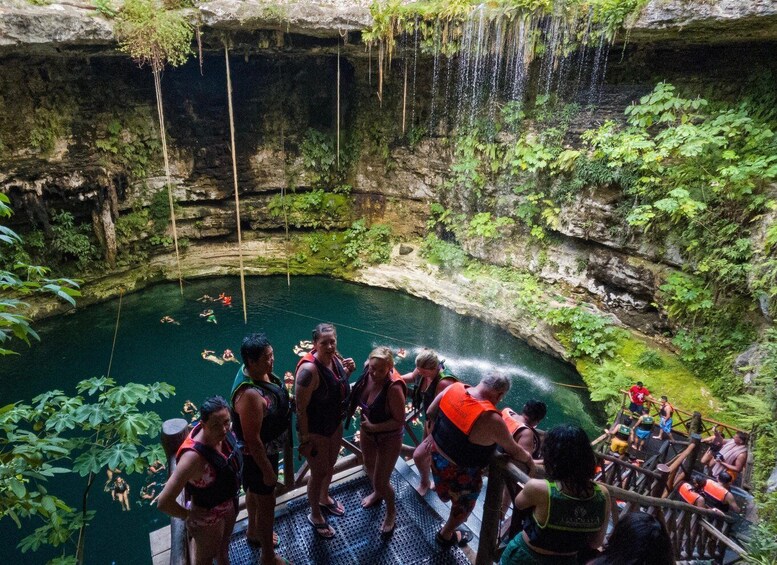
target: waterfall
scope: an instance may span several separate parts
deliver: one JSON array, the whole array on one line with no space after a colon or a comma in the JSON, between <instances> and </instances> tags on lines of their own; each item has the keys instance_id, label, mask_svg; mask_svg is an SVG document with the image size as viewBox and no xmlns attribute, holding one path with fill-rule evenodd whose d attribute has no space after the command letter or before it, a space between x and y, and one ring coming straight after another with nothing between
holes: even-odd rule
<instances>
[{"instance_id":1,"label":"waterfall","mask_svg":"<svg viewBox=\"0 0 777 565\"><path fill-rule=\"evenodd\" d=\"M599 100L607 69L609 43L599 24L595 20L593 8L582 10L558 0L549 14L519 11L510 8L497 10L484 3L474 7L467 16L452 20L422 20L420 14L409 22L400 39L407 66L412 66L412 80L410 87L410 127L416 125L417 66L424 55L431 56L432 74L428 92L430 96L428 123L429 136L438 130L437 120L446 119L446 128L473 127L481 118L492 124L498 120L498 110L507 102L524 103L529 89L546 97L554 95L563 100L595 105ZM445 86L441 85L441 54L446 57ZM441 109L438 97L442 98L446 110ZM408 59L412 42L412 62ZM413 37L408 37L412 25Z\"/></svg>"}]
</instances>

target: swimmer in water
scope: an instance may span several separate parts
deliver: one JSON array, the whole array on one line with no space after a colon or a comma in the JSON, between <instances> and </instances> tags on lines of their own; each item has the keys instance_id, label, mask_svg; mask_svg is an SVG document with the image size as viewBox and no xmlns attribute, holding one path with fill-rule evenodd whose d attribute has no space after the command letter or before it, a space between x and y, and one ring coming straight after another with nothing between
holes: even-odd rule
<instances>
[{"instance_id":1,"label":"swimmer in water","mask_svg":"<svg viewBox=\"0 0 777 565\"><path fill-rule=\"evenodd\" d=\"M201 354L202 359L213 362L219 365L223 365L224 361L220 358L215 355L215 351L209 350L203 350Z\"/></svg>"},{"instance_id":2,"label":"swimmer in water","mask_svg":"<svg viewBox=\"0 0 777 565\"><path fill-rule=\"evenodd\" d=\"M222 360L226 362L232 362L239 363L239 362L235 357L233 353L230 349L225 349L222 355Z\"/></svg>"},{"instance_id":3,"label":"swimmer in water","mask_svg":"<svg viewBox=\"0 0 777 565\"><path fill-rule=\"evenodd\" d=\"M177 325L181 324L178 322L170 316L169 315L165 315L165 316L161 318L160 322L164 324L164 323L168 323Z\"/></svg>"}]
</instances>

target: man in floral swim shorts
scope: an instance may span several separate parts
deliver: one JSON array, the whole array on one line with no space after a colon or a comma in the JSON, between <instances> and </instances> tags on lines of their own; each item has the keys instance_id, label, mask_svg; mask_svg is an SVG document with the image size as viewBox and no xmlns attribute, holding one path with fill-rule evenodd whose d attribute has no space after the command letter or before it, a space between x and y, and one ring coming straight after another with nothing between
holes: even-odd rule
<instances>
[{"instance_id":1,"label":"man in floral swim shorts","mask_svg":"<svg viewBox=\"0 0 777 565\"><path fill-rule=\"evenodd\" d=\"M482 474L497 446L501 446L514 459L527 465L531 474L535 467L530 454L515 442L495 405L504 398L510 387L510 379L496 372L485 376L475 388L460 382L451 385L433 401L427 412L428 416L434 419L432 434L434 442L432 453L432 471L438 496L445 502L452 501L451 512L446 522L436 536L436 542L446 548L454 545L465 546L472 538L468 532L457 530L466 520L473 509L482 486Z\"/></svg>"}]
</instances>

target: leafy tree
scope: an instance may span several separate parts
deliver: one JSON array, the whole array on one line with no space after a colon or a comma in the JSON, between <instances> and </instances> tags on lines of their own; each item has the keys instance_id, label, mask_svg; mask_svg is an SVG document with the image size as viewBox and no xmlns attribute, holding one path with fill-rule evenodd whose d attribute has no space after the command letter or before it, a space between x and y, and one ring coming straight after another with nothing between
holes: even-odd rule
<instances>
[{"instance_id":1,"label":"leafy tree","mask_svg":"<svg viewBox=\"0 0 777 565\"><path fill-rule=\"evenodd\" d=\"M0 267L0 340L0 356L14 353L9 347L14 337L29 344L30 338L39 339L38 335L30 325L30 320L26 313L30 306L21 298L34 294L51 294L75 306L74 297L80 296L77 282L70 279L55 279L47 277L50 271L47 267L31 265L20 261L15 261L10 265ZM11 229L0 224L0 247L10 248L21 245L22 239ZM7 218L11 216L10 199L4 194L0 193L0 218Z\"/></svg>"},{"instance_id":2,"label":"leafy tree","mask_svg":"<svg viewBox=\"0 0 777 565\"><path fill-rule=\"evenodd\" d=\"M22 551L36 550L44 545L64 548L61 563L83 562L85 528L95 514L87 509L88 495L96 476L105 468L122 468L126 473L143 472L150 463L163 457L160 445L144 446L144 440L158 435L162 419L153 411L141 411L141 405L157 402L172 395L175 388L165 383L117 385L112 378L96 377L78 383L76 396L70 396L59 390L48 391L32 399L31 403L18 402L0 408L0 519L8 517L21 527L21 518L38 518L44 522L18 544ZM75 472L86 478L82 509L73 508L47 488L47 479L56 474Z\"/></svg>"}]
</instances>

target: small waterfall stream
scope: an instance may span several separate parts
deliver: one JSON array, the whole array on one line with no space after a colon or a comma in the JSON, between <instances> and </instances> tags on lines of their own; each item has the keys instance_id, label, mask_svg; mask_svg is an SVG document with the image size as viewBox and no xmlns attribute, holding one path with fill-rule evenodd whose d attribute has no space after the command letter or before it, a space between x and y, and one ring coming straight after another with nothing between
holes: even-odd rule
<instances>
[{"instance_id":1,"label":"small waterfall stream","mask_svg":"<svg viewBox=\"0 0 777 565\"><path fill-rule=\"evenodd\" d=\"M590 105L598 102L606 72L610 45L603 31L595 21L593 10L570 9L562 2L558 2L550 14L496 10L484 3L476 7L463 19L447 21L441 19L421 21L419 15L407 23L408 29L401 34L398 54L411 66L412 76L408 102L410 107L408 129L426 120L428 133L433 136L441 125L448 128L471 127L480 119L487 118L492 124L496 119L499 108L508 102L524 103L531 95L556 96L581 105ZM431 80L427 85L418 84L419 58L431 57ZM420 88L426 88L430 99L426 119L422 117L415 102ZM441 56L445 58L445 86L440 85L442 66Z\"/></svg>"}]
</instances>

